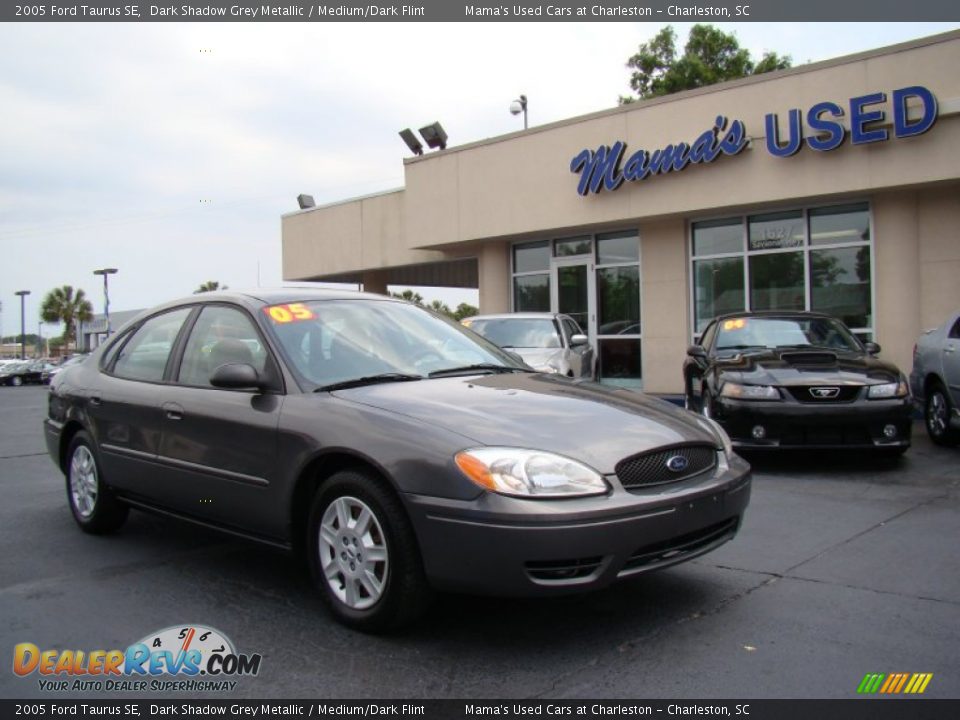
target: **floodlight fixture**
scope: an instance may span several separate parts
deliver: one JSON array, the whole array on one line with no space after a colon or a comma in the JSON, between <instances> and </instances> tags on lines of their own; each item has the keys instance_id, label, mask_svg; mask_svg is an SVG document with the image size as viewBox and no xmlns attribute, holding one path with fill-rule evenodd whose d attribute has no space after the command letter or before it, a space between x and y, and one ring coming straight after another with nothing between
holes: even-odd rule
<instances>
[{"instance_id":1,"label":"floodlight fixture","mask_svg":"<svg viewBox=\"0 0 960 720\"><path fill-rule=\"evenodd\" d=\"M438 148L442 150L446 148L448 136L438 121L432 124L419 129L420 134L429 147L434 149Z\"/></svg>"},{"instance_id":2,"label":"floodlight fixture","mask_svg":"<svg viewBox=\"0 0 960 720\"><path fill-rule=\"evenodd\" d=\"M297 201L300 209L307 209L315 207L315 202L313 196L308 194L301 194L297 196Z\"/></svg>"},{"instance_id":3,"label":"floodlight fixture","mask_svg":"<svg viewBox=\"0 0 960 720\"><path fill-rule=\"evenodd\" d=\"M411 130L409 128L399 131L399 136L403 139L409 149L416 155L423 155L423 146Z\"/></svg>"}]
</instances>

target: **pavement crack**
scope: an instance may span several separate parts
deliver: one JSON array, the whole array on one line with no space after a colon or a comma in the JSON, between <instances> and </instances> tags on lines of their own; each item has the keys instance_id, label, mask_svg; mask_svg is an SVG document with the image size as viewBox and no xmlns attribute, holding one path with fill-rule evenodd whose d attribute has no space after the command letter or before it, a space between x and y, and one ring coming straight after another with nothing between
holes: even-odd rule
<instances>
[{"instance_id":1,"label":"pavement crack","mask_svg":"<svg viewBox=\"0 0 960 720\"><path fill-rule=\"evenodd\" d=\"M857 533L818 552L812 556L784 570L782 575L787 576L793 571L830 553L894 521L915 510L938 501L948 499L948 495L942 494L927 499L913 505Z\"/></svg>"}]
</instances>

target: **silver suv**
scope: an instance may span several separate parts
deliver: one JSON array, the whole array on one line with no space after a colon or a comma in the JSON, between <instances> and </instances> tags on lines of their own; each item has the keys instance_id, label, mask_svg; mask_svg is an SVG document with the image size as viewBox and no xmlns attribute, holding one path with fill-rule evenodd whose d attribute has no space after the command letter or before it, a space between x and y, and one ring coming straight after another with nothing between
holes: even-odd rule
<instances>
[{"instance_id":1,"label":"silver suv","mask_svg":"<svg viewBox=\"0 0 960 720\"><path fill-rule=\"evenodd\" d=\"M919 339L914 347L913 366L910 379L914 397L923 404L925 422L929 435L934 442L941 445L956 445L960 440L960 311L956 311L939 327L925 332Z\"/></svg>"}]
</instances>

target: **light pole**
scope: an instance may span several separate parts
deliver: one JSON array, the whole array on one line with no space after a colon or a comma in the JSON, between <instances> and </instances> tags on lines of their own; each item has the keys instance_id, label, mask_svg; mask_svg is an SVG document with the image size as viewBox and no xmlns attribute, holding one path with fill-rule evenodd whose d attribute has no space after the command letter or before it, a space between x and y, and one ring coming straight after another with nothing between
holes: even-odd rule
<instances>
[{"instance_id":1,"label":"light pole","mask_svg":"<svg viewBox=\"0 0 960 720\"><path fill-rule=\"evenodd\" d=\"M94 271L93 275L103 275L104 291L104 304L106 327L106 333L108 339L110 335L111 329L109 311L108 278L109 275L119 272L116 268L103 268Z\"/></svg>"},{"instance_id":2,"label":"light pole","mask_svg":"<svg viewBox=\"0 0 960 720\"><path fill-rule=\"evenodd\" d=\"M38 324L38 331L37 348L36 352L38 357L44 357L43 346L42 327L43 321L39 319Z\"/></svg>"},{"instance_id":3,"label":"light pole","mask_svg":"<svg viewBox=\"0 0 960 720\"><path fill-rule=\"evenodd\" d=\"M522 94L516 99L511 102L509 110L514 115L523 114L524 122L524 130L528 129L528 122L527 107L528 103L526 95Z\"/></svg>"},{"instance_id":4,"label":"light pole","mask_svg":"<svg viewBox=\"0 0 960 720\"><path fill-rule=\"evenodd\" d=\"M20 359L23 360L25 359L25 296L30 294L31 290L21 290L14 293L20 297L21 305L21 350Z\"/></svg>"}]
</instances>

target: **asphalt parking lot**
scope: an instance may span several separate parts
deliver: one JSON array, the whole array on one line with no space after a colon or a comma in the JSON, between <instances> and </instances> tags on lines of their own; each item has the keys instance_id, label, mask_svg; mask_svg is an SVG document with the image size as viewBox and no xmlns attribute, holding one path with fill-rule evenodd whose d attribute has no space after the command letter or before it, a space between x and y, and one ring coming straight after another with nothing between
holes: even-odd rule
<instances>
[{"instance_id":1,"label":"asphalt parking lot","mask_svg":"<svg viewBox=\"0 0 960 720\"><path fill-rule=\"evenodd\" d=\"M40 424L45 411L46 387L0 388L0 624L2 628L0 694L4 698L52 697L38 688L37 675L19 679L10 669L14 644L29 641L42 648L122 649L155 630L187 622L222 629L242 652L263 654L260 675L240 681L233 698L853 698L866 672L933 672L926 697L960 698L960 551L960 451L932 446L918 423L912 448L900 462L872 461L862 456L809 453L782 458L754 457L753 497L743 529L735 541L696 561L620 584L603 592L549 602L442 596L426 621L400 635L373 638L340 627L327 613L294 557L183 523L136 512L116 537L91 537L77 530L66 504L63 478L46 454ZM93 691L58 697L110 697Z\"/></svg>"}]
</instances>

